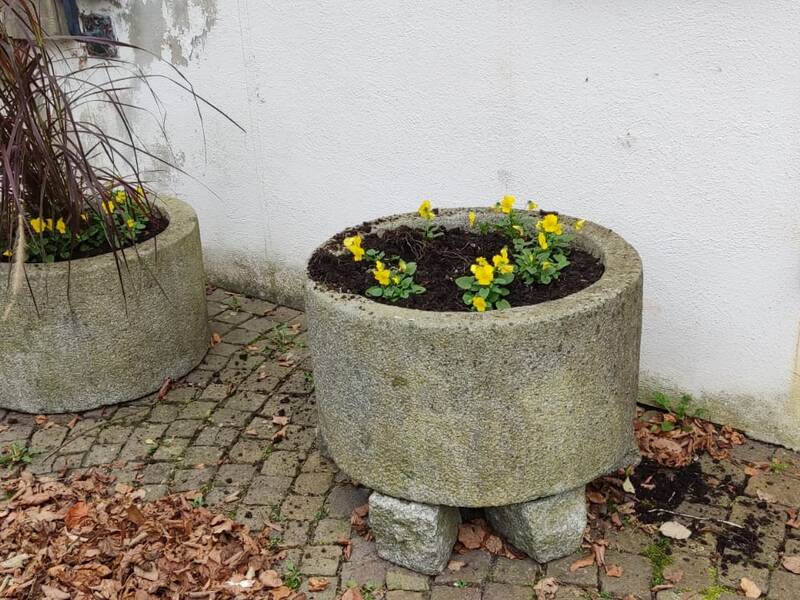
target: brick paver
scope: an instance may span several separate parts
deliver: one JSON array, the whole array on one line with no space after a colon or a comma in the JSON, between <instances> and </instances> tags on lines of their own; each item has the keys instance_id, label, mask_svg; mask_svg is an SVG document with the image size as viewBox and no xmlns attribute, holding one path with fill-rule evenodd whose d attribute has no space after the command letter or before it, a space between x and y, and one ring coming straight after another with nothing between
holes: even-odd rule
<instances>
[{"instance_id":1,"label":"brick paver","mask_svg":"<svg viewBox=\"0 0 800 600\"><path fill-rule=\"evenodd\" d=\"M648 600L735 598L741 576L754 580L770 600L800 599L800 577L779 566L784 555L800 555L800 529L788 527L789 513L800 505L800 454L752 440L734 450L732 461L716 462L704 455L699 463L710 484L709 503L682 503L675 512L695 517L674 516L696 531L688 541L669 543L669 568L681 574L671 588L650 590L655 581L650 551L658 538L657 527L649 531L630 527L607 532L606 564L622 568L617 578L601 567L569 568L585 551L543 566L531 560L509 560L478 551L452 557L461 567L431 578L408 571L379 559L374 544L351 532L350 514L367 501L369 490L355 485L316 449L314 391L302 312L217 289L208 295L208 313L212 330L222 337L199 366L159 400L155 394L123 405L102 408L79 415L56 415L43 422L27 415L0 410L0 449L13 443L33 450L30 472L59 474L91 467L104 469L131 485L143 488L150 499L174 492L198 492L199 501L258 530L269 522L273 544L286 550L285 569L290 561L302 576L301 589L309 600L334 600L349 586L361 586L367 598L393 600L532 600L537 597L534 586L546 576L560 584L555 600L617 598ZM325 576L334 584L322 592L307 591L308 576ZM737 544L739 530L757 541L744 548ZM19 472L7 469L0 477Z\"/></svg>"}]
</instances>

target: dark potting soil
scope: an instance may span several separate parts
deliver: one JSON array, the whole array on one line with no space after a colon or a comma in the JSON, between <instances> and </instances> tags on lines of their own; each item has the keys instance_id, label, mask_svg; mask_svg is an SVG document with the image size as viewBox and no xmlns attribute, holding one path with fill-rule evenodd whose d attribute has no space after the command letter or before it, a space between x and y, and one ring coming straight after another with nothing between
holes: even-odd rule
<instances>
[{"instance_id":1,"label":"dark potting soil","mask_svg":"<svg viewBox=\"0 0 800 600\"><path fill-rule=\"evenodd\" d=\"M165 217L160 215L152 215L149 219L147 226L141 232L136 240L135 244L140 244L156 236L164 231L169 224L169 220ZM105 239L102 245L86 251L75 250L69 259L64 259L57 256L53 262L64 262L67 260L74 260L96 256L112 252L112 248ZM11 262L14 258L0 255L0 262ZM134 243L127 242L122 245L122 250L134 246Z\"/></svg>"},{"instance_id":2,"label":"dark potting soil","mask_svg":"<svg viewBox=\"0 0 800 600\"><path fill-rule=\"evenodd\" d=\"M371 265L365 261L356 262L349 253L339 253L344 237L360 232L363 238L362 246L366 249L375 249L385 252L387 257L398 256L409 262L417 262L416 283L426 288L426 292L394 303L380 299L376 301L408 308L433 311L466 311L470 309L461 301L463 292L455 283L456 278L470 274L470 267L477 257L483 256L489 260L505 246L511 247L509 240L496 232L484 234L467 231L461 228L443 229L444 235L432 240L426 239L422 231L404 226L380 233L365 233L362 229L343 232L332 239L331 243L317 250L310 259L308 269L309 275L313 280L339 292L363 295L366 289L376 284L371 271ZM569 255L570 265L563 270L558 279L547 285L526 285L518 278L508 286L510 293L506 298L512 306L531 305L561 298L584 289L600 279L604 271L602 263L591 254L573 248Z\"/></svg>"}]
</instances>

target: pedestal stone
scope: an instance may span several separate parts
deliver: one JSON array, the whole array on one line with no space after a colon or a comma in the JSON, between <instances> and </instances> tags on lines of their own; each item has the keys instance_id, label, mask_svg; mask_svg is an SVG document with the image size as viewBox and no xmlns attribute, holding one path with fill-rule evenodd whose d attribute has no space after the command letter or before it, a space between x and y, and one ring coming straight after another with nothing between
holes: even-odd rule
<instances>
[{"instance_id":1,"label":"pedestal stone","mask_svg":"<svg viewBox=\"0 0 800 600\"><path fill-rule=\"evenodd\" d=\"M459 510L453 507L428 505L394 498L374 492L369 499L369 512L370 524L375 537L378 554L384 559L415 571L431 575L437 574L443 570L447 563L456 539L460 517Z\"/></svg>"},{"instance_id":2,"label":"pedestal stone","mask_svg":"<svg viewBox=\"0 0 800 600\"><path fill-rule=\"evenodd\" d=\"M587 521L584 487L529 502L485 509L488 519L493 528L514 545L538 562L543 563L571 554L580 546Z\"/></svg>"}]
</instances>

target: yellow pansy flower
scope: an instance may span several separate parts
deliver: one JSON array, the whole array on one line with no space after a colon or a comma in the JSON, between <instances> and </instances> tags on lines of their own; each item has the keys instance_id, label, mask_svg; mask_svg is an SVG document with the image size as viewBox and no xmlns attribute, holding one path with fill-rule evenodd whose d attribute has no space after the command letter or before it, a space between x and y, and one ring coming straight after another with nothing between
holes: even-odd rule
<instances>
[{"instance_id":1,"label":"yellow pansy flower","mask_svg":"<svg viewBox=\"0 0 800 600\"><path fill-rule=\"evenodd\" d=\"M121 204L126 202L127 200L127 195L126 190L122 189L116 191L115 196L117 202Z\"/></svg>"},{"instance_id":2,"label":"yellow pansy flower","mask_svg":"<svg viewBox=\"0 0 800 600\"><path fill-rule=\"evenodd\" d=\"M400 259L398 262L398 268L401 272L405 272L407 268L407 264L404 260Z\"/></svg>"},{"instance_id":3,"label":"yellow pansy flower","mask_svg":"<svg viewBox=\"0 0 800 600\"><path fill-rule=\"evenodd\" d=\"M512 228L518 233L520 237L525 237L525 233L523 227L519 225L513 225Z\"/></svg>"},{"instance_id":4,"label":"yellow pansy flower","mask_svg":"<svg viewBox=\"0 0 800 600\"><path fill-rule=\"evenodd\" d=\"M495 268L502 274L513 272L514 268L510 263L508 256L508 252L506 247L504 247L499 255L495 255L492 260Z\"/></svg>"},{"instance_id":5,"label":"yellow pansy flower","mask_svg":"<svg viewBox=\"0 0 800 600\"><path fill-rule=\"evenodd\" d=\"M474 226L476 222L476 213L473 211L469 211L468 216L468 220L470 227Z\"/></svg>"},{"instance_id":6,"label":"yellow pansy flower","mask_svg":"<svg viewBox=\"0 0 800 600\"><path fill-rule=\"evenodd\" d=\"M145 194L143 189L141 186L137 186L136 191L137 195L141 198L143 198Z\"/></svg>"},{"instance_id":7,"label":"yellow pansy flower","mask_svg":"<svg viewBox=\"0 0 800 600\"><path fill-rule=\"evenodd\" d=\"M434 219L435 217L430 200L426 200L421 203L418 209L418 213L423 219L430 220Z\"/></svg>"},{"instance_id":8,"label":"yellow pansy flower","mask_svg":"<svg viewBox=\"0 0 800 600\"><path fill-rule=\"evenodd\" d=\"M381 261L376 261L375 265L375 269L373 269L373 273L374 277L380 285L385 286L389 284L391 274L390 270L386 269Z\"/></svg>"},{"instance_id":9,"label":"yellow pansy flower","mask_svg":"<svg viewBox=\"0 0 800 600\"><path fill-rule=\"evenodd\" d=\"M546 215L541 221L541 226L544 231L548 233L554 233L557 235L561 235L563 232L562 225L559 221L557 215L551 213Z\"/></svg>"},{"instance_id":10,"label":"yellow pansy flower","mask_svg":"<svg viewBox=\"0 0 800 600\"><path fill-rule=\"evenodd\" d=\"M105 201L101 202L101 206L103 211L107 214L109 214L113 213L115 209L115 205L113 201L111 200L107 200L109 201Z\"/></svg>"},{"instance_id":11,"label":"yellow pansy flower","mask_svg":"<svg viewBox=\"0 0 800 600\"><path fill-rule=\"evenodd\" d=\"M510 214L513 208L513 206L516 200L514 196L509 195L505 195L501 201L500 200L499 206L500 210L505 214Z\"/></svg>"},{"instance_id":12,"label":"yellow pansy flower","mask_svg":"<svg viewBox=\"0 0 800 600\"><path fill-rule=\"evenodd\" d=\"M126 223L128 228L132 230L133 229L136 227L136 221L132 218L128 218Z\"/></svg>"},{"instance_id":13,"label":"yellow pansy flower","mask_svg":"<svg viewBox=\"0 0 800 600\"><path fill-rule=\"evenodd\" d=\"M548 245L546 237L544 233L545 232L539 232L538 237L538 243L541 249L543 250L547 250L549 246Z\"/></svg>"},{"instance_id":14,"label":"yellow pansy flower","mask_svg":"<svg viewBox=\"0 0 800 600\"><path fill-rule=\"evenodd\" d=\"M80 217L84 222L88 222L89 218L88 214L86 212L82 212L84 213L81 213Z\"/></svg>"},{"instance_id":15,"label":"yellow pansy flower","mask_svg":"<svg viewBox=\"0 0 800 600\"><path fill-rule=\"evenodd\" d=\"M586 223L585 219L579 219L575 224L575 230L577 231L581 231L585 224Z\"/></svg>"},{"instance_id":16,"label":"yellow pansy flower","mask_svg":"<svg viewBox=\"0 0 800 600\"><path fill-rule=\"evenodd\" d=\"M34 232L38 234L42 233L46 229L46 225L44 220L40 218L30 219L30 224Z\"/></svg>"},{"instance_id":17,"label":"yellow pansy flower","mask_svg":"<svg viewBox=\"0 0 800 600\"><path fill-rule=\"evenodd\" d=\"M401 276L399 275L393 275L391 279L392 283L396 285L400 284L401 280Z\"/></svg>"},{"instance_id":18,"label":"yellow pansy flower","mask_svg":"<svg viewBox=\"0 0 800 600\"><path fill-rule=\"evenodd\" d=\"M46 227L48 231L52 231L53 229L53 219L49 218L47 219L46 220Z\"/></svg>"},{"instance_id":19,"label":"yellow pansy flower","mask_svg":"<svg viewBox=\"0 0 800 600\"><path fill-rule=\"evenodd\" d=\"M476 258L476 264L471 265L470 269L476 279L477 283L481 286L487 286L491 284L494 278L494 267L488 264L487 260L482 257Z\"/></svg>"},{"instance_id":20,"label":"yellow pansy flower","mask_svg":"<svg viewBox=\"0 0 800 600\"><path fill-rule=\"evenodd\" d=\"M353 254L354 261L359 262L364 258L365 250L361 246L362 240L361 236L357 234L356 236L346 237L343 241L344 247Z\"/></svg>"},{"instance_id":21,"label":"yellow pansy flower","mask_svg":"<svg viewBox=\"0 0 800 600\"><path fill-rule=\"evenodd\" d=\"M529 201L527 204L527 209L531 211L534 210L536 210L538 208L538 204L537 203L533 201Z\"/></svg>"},{"instance_id":22,"label":"yellow pansy flower","mask_svg":"<svg viewBox=\"0 0 800 600\"><path fill-rule=\"evenodd\" d=\"M472 305L476 310L478 312L485 312L487 307L487 303L486 303L485 299L477 295L472 298Z\"/></svg>"},{"instance_id":23,"label":"yellow pansy flower","mask_svg":"<svg viewBox=\"0 0 800 600\"><path fill-rule=\"evenodd\" d=\"M66 233L66 225L63 219L64 218L59 218L56 223L55 227L58 232L62 235Z\"/></svg>"},{"instance_id":24,"label":"yellow pansy flower","mask_svg":"<svg viewBox=\"0 0 800 600\"><path fill-rule=\"evenodd\" d=\"M546 260L542 262L541 265L542 270L546 270L550 268L552 265L552 263Z\"/></svg>"},{"instance_id":25,"label":"yellow pansy flower","mask_svg":"<svg viewBox=\"0 0 800 600\"><path fill-rule=\"evenodd\" d=\"M11 250L9 249L7 249L3 252L3 256L7 257L11 257L13 254Z\"/></svg>"}]
</instances>

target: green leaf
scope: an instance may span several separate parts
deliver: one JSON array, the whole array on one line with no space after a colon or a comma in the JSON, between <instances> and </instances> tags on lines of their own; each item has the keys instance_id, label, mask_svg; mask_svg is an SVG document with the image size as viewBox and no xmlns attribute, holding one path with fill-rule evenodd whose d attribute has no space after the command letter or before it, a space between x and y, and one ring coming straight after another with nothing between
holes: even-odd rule
<instances>
[{"instance_id":1,"label":"green leaf","mask_svg":"<svg viewBox=\"0 0 800 600\"><path fill-rule=\"evenodd\" d=\"M669 421L665 421L661 423L661 430L665 432L673 431L674 427L674 423L673 423Z\"/></svg>"},{"instance_id":2,"label":"green leaf","mask_svg":"<svg viewBox=\"0 0 800 600\"><path fill-rule=\"evenodd\" d=\"M481 287L478 293L479 296L485 299L487 299L491 291L489 287Z\"/></svg>"},{"instance_id":3,"label":"green leaf","mask_svg":"<svg viewBox=\"0 0 800 600\"><path fill-rule=\"evenodd\" d=\"M455 281L456 285L460 288L470 290L475 280L473 276L464 276L456 279Z\"/></svg>"},{"instance_id":4,"label":"green leaf","mask_svg":"<svg viewBox=\"0 0 800 600\"><path fill-rule=\"evenodd\" d=\"M373 297L380 297L384 295L384 291L382 287L378 286L375 286L371 287L366 290L366 294Z\"/></svg>"},{"instance_id":5,"label":"green leaf","mask_svg":"<svg viewBox=\"0 0 800 600\"><path fill-rule=\"evenodd\" d=\"M416 263L412 262L408 262L410 263L406 263L406 267L405 274L409 276L413 276L416 273L417 267Z\"/></svg>"},{"instance_id":6,"label":"green leaf","mask_svg":"<svg viewBox=\"0 0 800 600\"><path fill-rule=\"evenodd\" d=\"M471 305L474 297L473 293L468 291L463 294L462 297L463 302L468 305Z\"/></svg>"},{"instance_id":7,"label":"green leaf","mask_svg":"<svg viewBox=\"0 0 800 600\"><path fill-rule=\"evenodd\" d=\"M504 299L499 299L495 304L495 308L499 310L503 310L511 308L511 306L509 302L508 301Z\"/></svg>"},{"instance_id":8,"label":"green leaf","mask_svg":"<svg viewBox=\"0 0 800 600\"><path fill-rule=\"evenodd\" d=\"M418 285L413 285L411 288L412 293L417 294L421 294L426 292L426 288L422 286Z\"/></svg>"}]
</instances>

